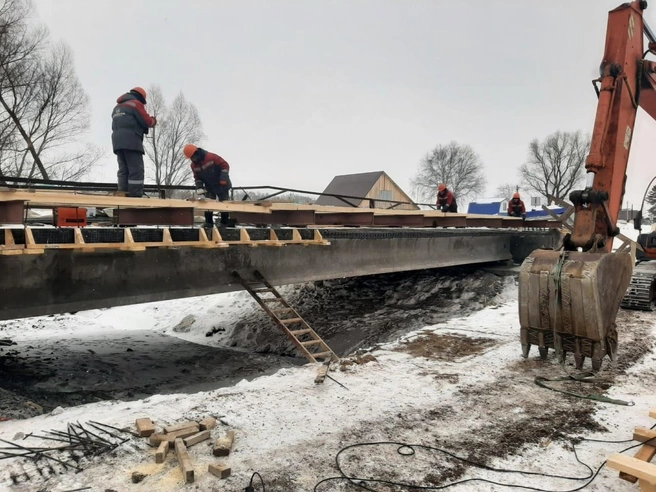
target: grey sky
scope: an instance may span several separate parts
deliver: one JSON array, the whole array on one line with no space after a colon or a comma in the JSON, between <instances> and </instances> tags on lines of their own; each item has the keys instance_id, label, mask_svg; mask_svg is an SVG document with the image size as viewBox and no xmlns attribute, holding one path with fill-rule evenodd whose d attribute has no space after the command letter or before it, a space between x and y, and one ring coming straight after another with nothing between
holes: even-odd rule
<instances>
[{"instance_id":1,"label":"grey sky","mask_svg":"<svg viewBox=\"0 0 656 492\"><path fill-rule=\"evenodd\" d=\"M204 147L223 156L231 165L232 182L237 186L266 184L322 191L335 174L384 170L406 190L420 158L435 145L453 140L471 144L483 159L488 183L485 195L493 195L498 184L518 181L516 169L524 162L529 141L559 129L591 132L597 102L590 80L596 76L603 52L608 10L620 4L622 0L463 0L230 0L35 0L40 19L49 26L54 39L66 41L74 50L77 72L92 101L92 139L109 152L95 178L113 182L117 166L110 148L110 114L117 96L137 85L159 84L170 100L181 90L199 109L207 136ZM648 180L656 173L653 161L656 124L641 112L635 131L626 200L638 204ZM656 4L646 11L646 20L656 28Z\"/></svg>"}]
</instances>

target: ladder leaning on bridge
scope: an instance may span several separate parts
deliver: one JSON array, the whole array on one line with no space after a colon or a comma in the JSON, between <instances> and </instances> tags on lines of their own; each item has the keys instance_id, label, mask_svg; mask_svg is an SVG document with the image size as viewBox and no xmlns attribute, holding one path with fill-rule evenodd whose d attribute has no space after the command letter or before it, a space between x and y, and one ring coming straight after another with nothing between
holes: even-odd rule
<instances>
[{"instance_id":1,"label":"ladder leaning on bridge","mask_svg":"<svg viewBox=\"0 0 656 492\"><path fill-rule=\"evenodd\" d=\"M312 328L266 279L258 270L253 272L255 280L244 279L237 271L232 272L244 287L296 346L301 353L311 362L326 361L339 359L334 353ZM264 294L272 294L274 297L264 297ZM297 329L290 329L293 325L297 325ZM274 309L269 305L277 305Z\"/></svg>"}]
</instances>

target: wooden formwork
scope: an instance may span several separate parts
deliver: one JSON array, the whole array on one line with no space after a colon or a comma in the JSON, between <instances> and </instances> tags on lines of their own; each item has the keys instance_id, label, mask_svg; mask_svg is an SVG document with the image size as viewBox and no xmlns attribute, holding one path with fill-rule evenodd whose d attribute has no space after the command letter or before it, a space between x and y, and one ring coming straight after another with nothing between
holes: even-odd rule
<instances>
[{"instance_id":1,"label":"wooden formwork","mask_svg":"<svg viewBox=\"0 0 656 492\"><path fill-rule=\"evenodd\" d=\"M318 230L312 230L312 239L303 239L298 229L292 229L292 240L280 240L273 229L269 230L267 239L252 239L247 229L239 229L239 240L224 240L217 228L213 228L209 237L205 229L198 227L198 238L194 240L177 241L172 239L171 228L167 227L158 228L161 232L161 240L155 241L139 241L135 240L132 227L121 228L115 231L123 236L120 241L112 242L91 242L85 239L82 228L77 227L71 228L73 232L72 241L51 240L47 242L35 240L35 232L38 230L42 232L48 229L27 227L16 231L9 228L2 230L4 237L4 244L0 244L0 255L33 254L40 254L50 249L64 249L82 252L90 252L98 250L143 251L149 248L189 247L196 248L226 248L232 246L247 246L251 247L264 246L282 247L287 245L320 246L331 245L322 236ZM17 231L23 231L24 240L20 242L16 240ZM92 227L85 230L93 230Z\"/></svg>"},{"instance_id":2,"label":"wooden formwork","mask_svg":"<svg viewBox=\"0 0 656 492\"><path fill-rule=\"evenodd\" d=\"M656 492L656 464L650 463L656 454L656 431L643 427L636 427L633 436L634 440L644 443L633 457L617 453L613 454L608 460L607 465L611 468L620 471L620 478L628 481L634 483L638 482L641 492ZM649 412L649 416L656 419L656 407Z\"/></svg>"}]
</instances>

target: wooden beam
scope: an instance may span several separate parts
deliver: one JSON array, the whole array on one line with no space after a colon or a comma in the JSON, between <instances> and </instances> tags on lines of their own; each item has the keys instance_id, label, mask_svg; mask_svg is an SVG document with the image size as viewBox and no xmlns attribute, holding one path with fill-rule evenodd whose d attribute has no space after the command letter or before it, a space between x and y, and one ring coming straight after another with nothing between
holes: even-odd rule
<instances>
[{"instance_id":1,"label":"wooden beam","mask_svg":"<svg viewBox=\"0 0 656 492\"><path fill-rule=\"evenodd\" d=\"M158 463L163 463L168 453L170 445L170 441L162 441L159 446L156 452L155 457L155 462Z\"/></svg>"},{"instance_id":2,"label":"wooden beam","mask_svg":"<svg viewBox=\"0 0 656 492\"><path fill-rule=\"evenodd\" d=\"M194 427L199 427L199 423L195 421L189 421L185 422L166 426L163 427L164 433L170 433Z\"/></svg>"},{"instance_id":3,"label":"wooden beam","mask_svg":"<svg viewBox=\"0 0 656 492\"><path fill-rule=\"evenodd\" d=\"M656 465L642 461L633 457L615 453L608 459L607 463L608 467L631 475L650 484L656 484Z\"/></svg>"},{"instance_id":4,"label":"wooden beam","mask_svg":"<svg viewBox=\"0 0 656 492\"><path fill-rule=\"evenodd\" d=\"M231 430L227 432L226 437L220 438L217 439L214 445L213 452L213 456L229 456L231 450L234 442L235 432Z\"/></svg>"},{"instance_id":5,"label":"wooden beam","mask_svg":"<svg viewBox=\"0 0 656 492\"><path fill-rule=\"evenodd\" d=\"M646 444L641 446L633 458L646 462L650 462L656 454L656 447ZM634 483L638 482L638 478L628 473L624 472L620 472L619 477L624 480Z\"/></svg>"},{"instance_id":6,"label":"wooden beam","mask_svg":"<svg viewBox=\"0 0 656 492\"><path fill-rule=\"evenodd\" d=\"M148 437L155 432L155 428L153 423L150 418L137 418L136 423L137 431L141 437Z\"/></svg>"},{"instance_id":7,"label":"wooden beam","mask_svg":"<svg viewBox=\"0 0 656 492\"><path fill-rule=\"evenodd\" d=\"M175 440L175 451L178 461L180 467L182 471L185 483L194 483L194 470L193 465L188 454L187 449L184 443L180 437Z\"/></svg>"}]
</instances>

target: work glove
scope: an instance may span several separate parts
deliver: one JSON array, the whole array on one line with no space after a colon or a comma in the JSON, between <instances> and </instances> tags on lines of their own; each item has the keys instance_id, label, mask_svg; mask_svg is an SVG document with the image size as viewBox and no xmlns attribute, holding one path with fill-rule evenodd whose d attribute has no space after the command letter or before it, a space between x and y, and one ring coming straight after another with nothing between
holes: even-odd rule
<instances>
[{"instance_id":1,"label":"work glove","mask_svg":"<svg viewBox=\"0 0 656 492\"><path fill-rule=\"evenodd\" d=\"M522 219L525 220L526 220L526 215L524 212L522 215Z\"/></svg>"},{"instance_id":2,"label":"work glove","mask_svg":"<svg viewBox=\"0 0 656 492\"><path fill-rule=\"evenodd\" d=\"M448 211L448 206L446 205L442 205L441 207L441 211L445 213Z\"/></svg>"},{"instance_id":3,"label":"work glove","mask_svg":"<svg viewBox=\"0 0 656 492\"><path fill-rule=\"evenodd\" d=\"M152 127L155 127L157 124L157 120L155 116L152 116L153 124L152 122Z\"/></svg>"},{"instance_id":4,"label":"work glove","mask_svg":"<svg viewBox=\"0 0 656 492\"><path fill-rule=\"evenodd\" d=\"M197 196L201 199L205 199L206 198L207 190L204 188L197 188L196 191Z\"/></svg>"}]
</instances>

